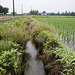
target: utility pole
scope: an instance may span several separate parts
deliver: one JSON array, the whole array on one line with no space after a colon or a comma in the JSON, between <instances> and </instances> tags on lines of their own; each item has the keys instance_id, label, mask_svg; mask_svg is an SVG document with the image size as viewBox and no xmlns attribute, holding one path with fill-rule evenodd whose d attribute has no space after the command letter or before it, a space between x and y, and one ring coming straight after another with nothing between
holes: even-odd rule
<instances>
[{"instance_id":1,"label":"utility pole","mask_svg":"<svg viewBox=\"0 0 75 75\"><path fill-rule=\"evenodd\" d=\"M13 1L13 16L15 16L15 9L14 4L14 0Z\"/></svg>"},{"instance_id":2,"label":"utility pole","mask_svg":"<svg viewBox=\"0 0 75 75\"><path fill-rule=\"evenodd\" d=\"M21 5L22 15L23 13L23 4L21 4Z\"/></svg>"}]
</instances>

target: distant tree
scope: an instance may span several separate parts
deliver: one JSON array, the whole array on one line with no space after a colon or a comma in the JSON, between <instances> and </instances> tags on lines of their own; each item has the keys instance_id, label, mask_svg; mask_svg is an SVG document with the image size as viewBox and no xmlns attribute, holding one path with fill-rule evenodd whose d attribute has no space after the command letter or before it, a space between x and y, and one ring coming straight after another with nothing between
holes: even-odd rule
<instances>
[{"instance_id":1,"label":"distant tree","mask_svg":"<svg viewBox=\"0 0 75 75\"><path fill-rule=\"evenodd\" d=\"M43 11L43 13L46 13L46 11Z\"/></svg>"},{"instance_id":2,"label":"distant tree","mask_svg":"<svg viewBox=\"0 0 75 75\"><path fill-rule=\"evenodd\" d=\"M18 13L14 12L16 14ZM13 14L13 12L11 13L12 14Z\"/></svg>"},{"instance_id":3,"label":"distant tree","mask_svg":"<svg viewBox=\"0 0 75 75\"><path fill-rule=\"evenodd\" d=\"M52 15L49 13L47 13L47 15Z\"/></svg>"},{"instance_id":4,"label":"distant tree","mask_svg":"<svg viewBox=\"0 0 75 75\"><path fill-rule=\"evenodd\" d=\"M38 15L41 15L41 13L38 13Z\"/></svg>"},{"instance_id":5,"label":"distant tree","mask_svg":"<svg viewBox=\"0 0 75 75\"><path fill-rule=\"evenodd\" d=\"M58 12L57 15L60 15L60 12Z\"/></svg>"},{"instance_id":6,"label":"distant tree","mask_svg":"<svg viewBox=\"0 0 75 75\"><path fill-rule=\"evenodd\" d=\"M51 16L55 15L59 16L57 15L62 16L75 16L75 12L69 12L71 11L68 12L67 11L60 13L61 12L56 13L52 12L46 14L49 15L53 15ZM47 12L43 11L42 14L45 14ZM40 12L40 14L41 14L41 13Z\"/></svg>"},{"instance_id":7,"label":"distant tree","mask_svg":"<svg viewBox=\"0 0 75 75\"><path fill-rule=\"evenodd\" d=\"M39 11L37 10L31 10L30 13L32 15L38 15Z\"/></svg>"},{"instance_id":8,"label":"distant tree","mask_svg":"<svg viewBox=\"0 0 75 75\"><path fill-rule=\"evenodd\" d=\"M66 10L65 12L65 16L68 16L68 12Z\"/></svg>"},{"instance_id":9,"label":"distant tree","mask_svg":"<svg viewBox=\"0 0 75 75\"><path fill-rule=\"evenodd\" d=\"M4 14L8 13L8 11L9 9L5 7L3 8L3 12Z\"/></svg>"},{"instance_id":10,"label":"distant tree","mask_svg":"<svg viewBox=\"0 0 75 75\"><path fill-rule=\"evenodd\" d=\"M64 12L62 12L61 15L64 16Z\"/></svg>"},{"instance_id":11,"label":"distant tree","mask_svg":"<svg viewBox=\"0 0 75 75\"><path fill-rule=\"evenodd\" d=\"M4 12L3 11L3 8L0 4L0 13Z\"/></svg>"},{"instance_id":12,"label":"distant tree","mask_svg":"<svg viewBox=\"0 0 75 75\"><path fill-rule=\"evenodd\" d=\"M75 16L75 13L73 12L71 12L71 16Z\"/></svg>"},{"instance_id":13,"label":"distant tree","mask_svg":"<svg viewBox=\"0 0 75 75\"><path fill-rule=\"evenodd\" d=\"M49 14L54 15L56 14L52 12Z\"/></svg>"},{"instance_id":14,"label":"distant tree","mask_svg":"<svg viewBox=\"0 0 75 75\"><path fill-rule=\"evenodd\" d=\"M0 5L0 14L4 14L8 13L8 10L10 10L6 7L4 7Z\"/></svg>"},{"instance_id":15,"label":"distant tree","mask_svg":"<svg viewBox=\"0 0 75 75\"><path fill-rule=\"evenodd\" d=\"M71 16L71 14L69 10L68 16Z\"/></svg>"}]
</instances>

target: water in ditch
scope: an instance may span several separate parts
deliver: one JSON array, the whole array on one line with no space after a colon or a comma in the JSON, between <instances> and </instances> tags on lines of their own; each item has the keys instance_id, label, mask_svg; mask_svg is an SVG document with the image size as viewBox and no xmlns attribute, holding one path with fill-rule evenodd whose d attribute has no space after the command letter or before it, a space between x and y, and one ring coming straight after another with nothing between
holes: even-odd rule
<instances>
[{"instance_id":1,"label":"water in ditch","mask_svg":"<svg viewBox=\"0 0 75 75\"><path fill-rule=\"evenodd\" d=\"M44 67L43 66L43 62L39 59L37 57L37 50L35 46L32 42L32 40L28 41L28 42L26 46L26 52L30 55L30 59L28 61L29 65L28 69L24 72L24 75L45 75Z\"/></svg>"}]
</instances>

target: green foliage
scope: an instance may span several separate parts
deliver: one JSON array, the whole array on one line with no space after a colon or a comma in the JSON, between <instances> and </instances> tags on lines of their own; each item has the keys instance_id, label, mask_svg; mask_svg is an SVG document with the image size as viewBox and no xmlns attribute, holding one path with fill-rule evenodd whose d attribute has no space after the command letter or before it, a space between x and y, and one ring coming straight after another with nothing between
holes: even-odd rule
<instances>
[{"instance_id":1,"label":"green foliage","mask_svg":"<svg viewBox=\"0 0 75 75\"><path fill-rule=\"evenodd\" d=\"M1 67L0 68L0 75L2 75L6 73L6 70Z\"/></svg>"},{"instance_id":2,"label":"green foliage","mask_svg":"<svg viewBox=\"0 0 75 75\"><path fill-rule=\"evenodd\" d=\"M1 65L5 66L5 70L4 68L3 70L1 66L0 68L1 72L1 74L5 75L6 73L6 71L4 71L8 69L6 68L9 67L11 73L12 72L12 68L14 68L15 73L17 73L19 68L21 67L21 64L19 56L23 53L20 51L17 50L19 49L13 49L13 48L10 50L2 52L2 54L0 56L0 65Z\"/></svg>"},{"instance_id":3,"label":"green foliage","mask_svg":"<svg viewBox=\"0 0 75 75\"><path fill-rule=\"evenodd\" d=\"M5 24L0 26L0 75L9 75L13 74L13 75L18 73L19 72L21 68L22 58L22 54L25 53L25 50L22 49L25 49L26 44L29 39L31 39L31 36L28 29L27 23L25 21L28 19L22 18L19 19L11 21L13 22L8 22Z\"/></svg>"},{"instance_id":4,"label":"green foliage","mask_svg":"<svg viewBox=\"0 0 75 75\"><path fill-rule=\"evenodd\" d=\"M40 11L36 10L31 10L30 13L32 15L38 15L38 12Z\"/></svg>"},{"instance_id":5,"label":"green foliage","mask_svg":"<svg viewBox=\"0 0 75 75\"><path fill-rule=\"evenodd\" d=\"M11 49L12 45L13 46L11 41L4 40L0 40L0 52L6 51L5 50ZM0 53L0 54L1 54L2 53Z\"/></svg>"},{"instance_id":6,"label":"green foliage","mask_svg":"<svg viewBox=\"0 0 75 75\"><path fill-rule=\"evenodd\" d=\"M7 11L10 10L6 7L4 7L0 5L0 13L4 14L3 13L5 14L9 12Z\"/></svg>"},{"instance_id":7,"label":"green foliage","mask_svg":"<svg viewBox=\"0 0 75 75\"><path fill-rule=\"evenodd\" d=\"M3 9L3 8L0 4L0 13L2 13Z\"/></svg>"},{"instance_id":8,"label":"green foliage","mask_svg":"<svg viewBox=\"0 0 75 75\"><path fill-rule=\"evenodd\" d=\"M58 56L62 57L62 59L61 63L64 63L64 67L66 68L63 72L67 71L68 74L67 75L71 74L74 75L75 74L74 69L75 71L75 52L68 49L67 47L63 46L65 48L56 48L56 50L54 52L56 55L57 58ZM67 68L68 68L68 69L67 70Z\"/></svg>"},{"instance_id":9,"label":"green foliage","mask_svg":"<svg viewBox=\"0 0 75 75\"><path fill-rule=\"evenodd\" d=\"M8 11L9 9L5 7L3 8L3 12L4 14L8 13Z\"/></svg>"}]
</instances>

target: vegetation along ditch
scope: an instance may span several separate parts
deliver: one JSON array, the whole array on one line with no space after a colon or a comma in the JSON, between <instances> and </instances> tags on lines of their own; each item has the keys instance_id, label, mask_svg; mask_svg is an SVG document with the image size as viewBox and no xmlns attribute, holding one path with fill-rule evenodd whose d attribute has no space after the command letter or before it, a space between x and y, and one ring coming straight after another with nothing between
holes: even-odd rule
<instances>
[{"instance_id":1,"label":"vegetation along ditch","mask_svg":"<svg viewBox=\"0 0 75 75\"><path fill-rule=\"evenodd\" d=\"M75 52L69 49L64 45L62 43L59 39L59 38L55 36L56 30L54 26L47 23L40 22L31 17L27 16L29 17L24 18L26 17L19 18L10 22L7 23L3 25L0 25L0 75L31 75L27 73L30 73L28 72L32 73L32 71L35 72L35 75L37 75L37 74L40 69L40 72L41 70L40 75L44 75L46 72L46 75L75 75ZM33 43L34 42L36 46L36 49L35 46L31 44L31 41L28 40L31 40L31 38ZM31 66L33 69L31 70L29 65L31 65ZM36 72L36 67L38 67L38 71L37 70ZM40 62L39 64L37 63L38 61ZM34 64L31 63L35 62L34 63ZM40 65L39 68L38 65L39 65ZM32 46L32 51L31 49ZM33 49L35 48L36 50ZM34 69L35 69L35 71L33 70ZM29 43L29 47L28 45ZM45 73L44 71L45 69ZM35 66L32 66L33 65Z\"/></svg>"}]
</instances>

